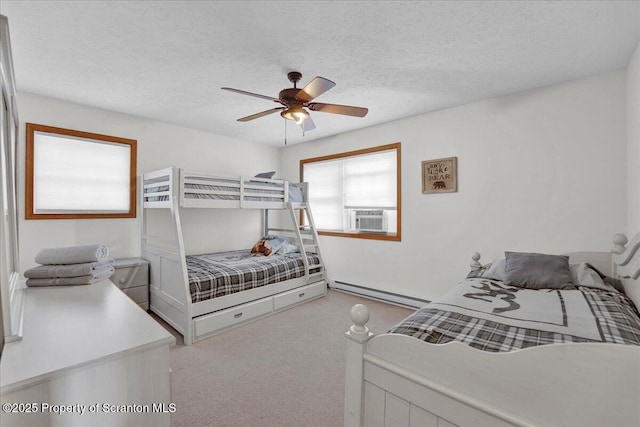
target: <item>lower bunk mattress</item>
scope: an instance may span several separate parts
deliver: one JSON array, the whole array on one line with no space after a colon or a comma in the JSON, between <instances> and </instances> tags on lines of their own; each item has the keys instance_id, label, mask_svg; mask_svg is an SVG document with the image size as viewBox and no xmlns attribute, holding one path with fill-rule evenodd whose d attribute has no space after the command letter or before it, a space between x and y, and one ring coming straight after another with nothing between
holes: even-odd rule
<instances>
[{"instance_id":1,"label":"lower bunk mattress","mask_svg":"<svg viewBox=\"0 0 640 427\"><path fill-rule=\"evenodd\" d=\"M441 344L457 340L480 350L495 352L506 352L546 344L577 342L596 342L620 344L640 345L640 316L632 301L616 289L602 289L585 286L577 286L572 289L544 289L534 290L505 285L502 281L479 278L468 278L443 297L423 307L391 329L389 332L409 335L433 344Z\"/></svg>"},{"instance_id":2,"label":"lower bunk mattress","mask_svg":"<svg viewBox=\"0 0 640 427\"><path fill-rule=\"evenodd\" d=\"M277 254L265 255L252 253L248 250L233 251L187 256L186 261L191 298L193 303L199 302L287 280L305 276L303 256L300 252L288 253L283 255ZM320 265L315 269L311 266L320 264L320 258L313 254L307 254L307 260L310 267L310 274L321 271Z\"/></svg>"}]
</instances>

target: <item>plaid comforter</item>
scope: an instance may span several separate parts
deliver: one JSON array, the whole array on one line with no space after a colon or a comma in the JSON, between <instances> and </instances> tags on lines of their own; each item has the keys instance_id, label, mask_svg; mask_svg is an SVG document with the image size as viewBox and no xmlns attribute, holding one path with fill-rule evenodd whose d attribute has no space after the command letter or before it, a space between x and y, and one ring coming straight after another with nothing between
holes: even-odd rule
<instances>
[{"instance_id":1,"label":"plaid comforter","mask_svg":"<svg viewBox=\"0 0 640 427\"><path fill-rule=\"evenodd\" d=\"M633 303L623 294L613 290L607 291L580 286L575 290L561 292L578 292L585 300L592 313L596 327L594 332L600 339L590 339L579 336L546 330L542 324L540 328L527 328L508 324L508 319L503 317L498 321L475 317L466 313L456 312L455 307L445 310L428 304L391 329L389 333L399 333L415 337L430 343L439 344L455 341L459 341L477 349L494 352L505 352L544 344L578 342L599 342L640 345L640 316ZM526 298L528 292L540 292L540 290L519 289L517 292L518 298ZM496 284L485 279L467 279L464 283L469 281L486 286L488 282Z\"/></svg>"},{"instance_id":2,"label":"plaid comforter","mask_svg":"<svg viewBox=\"0 0 640 427\"><path fill-rule=\"evenodd\" d=\"M291 253L284 255L275 255L265 256L261 254L251 254L249 250L242 250L228 252L187 256L186 260L191 298L194 303L291 279L304 276L304 265L301 253ZM310 266L319 264L319 258L314 255L306 255ZM319 267L309 272L313 273L320 270Z\"/></svg>"}]
</instances>

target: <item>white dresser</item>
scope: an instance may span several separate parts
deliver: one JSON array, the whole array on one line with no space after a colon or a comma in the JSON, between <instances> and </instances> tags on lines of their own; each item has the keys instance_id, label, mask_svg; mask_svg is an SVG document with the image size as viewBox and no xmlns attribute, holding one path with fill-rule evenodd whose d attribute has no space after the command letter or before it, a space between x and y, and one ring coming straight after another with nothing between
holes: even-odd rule
<instances>
[{"instance_id":1,"label":"white dresser","mask_svg":"<svg viewBox=\"0 0 640 427\"><path fill-rule=\"evenodd\" d=\"M23 340L6 344L0 362L0 424L4 427L17 426L170 426L170 414L179 409L171 402L170 387L169 348L176 339L123 293L109 279L96 284L84 286L30 288L25 289L24 333Z\"/></svg>"}]
</instances>

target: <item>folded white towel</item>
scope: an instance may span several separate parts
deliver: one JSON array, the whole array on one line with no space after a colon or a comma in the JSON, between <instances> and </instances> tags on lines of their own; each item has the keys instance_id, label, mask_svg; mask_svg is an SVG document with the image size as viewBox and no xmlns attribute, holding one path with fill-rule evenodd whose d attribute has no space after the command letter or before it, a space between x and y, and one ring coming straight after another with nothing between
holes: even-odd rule
<instances>
[{"instance_id":1,"label":"folded white towel","mask_svg":"<svg viewBox=\"0 0 640 427\"><path fill-rule=\"evenodd\" d=\"M72 277L91 275L103 269L113 267L114 260L112 258L108 258L102 261L89 263L71 264L58 264L40 265L29 269L24 272L24 277L42 279L49 278Z\"/></svg>"},{"instance_id":2,"label":"folded white towel","mask_svg":"<svg viewBox=\"0 0 640 427\"><path fill-rule=\"evenodd\" d=\"M47 248L40 251L35 258L35 262L39 264L74 264L94 262L104 261L108 256L109 251L107 246L103 244L94 244L92 245L86 245L67 247Z\"/></svg>"},{"instance_id":3,"label":"folded white towel","mask_svg":"<svg viewBox=\"0 0 640 427\"><path fill-rule=\"evenodd\" d=\"M112 267L103 269L93 274L79 277L72 277L32 279L26 279L26 285L31 287L40 286L49 286L72 285L83 285L92 284L107 279L113 275L116 270Z\"/></svg>"}]
</instances>

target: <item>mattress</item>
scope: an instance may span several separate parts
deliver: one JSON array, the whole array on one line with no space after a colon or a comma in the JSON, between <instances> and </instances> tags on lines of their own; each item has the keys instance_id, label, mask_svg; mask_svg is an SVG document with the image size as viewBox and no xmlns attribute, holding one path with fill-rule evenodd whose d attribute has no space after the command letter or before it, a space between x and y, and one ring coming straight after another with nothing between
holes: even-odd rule
<instances>
[{"instance_id":1,"label":"mattress","mask_svg":"<svg viewBox=\"0 0 640 427\"><path fill-rule=\"evenodd\" d=\"M571 290L535 290L509 287L498 281L474 278L462 281L457 288L442 298L426 305L392 328L389 332L409 335L436 345L458 340L480 350L495 352L506 352L541 345L557 343L594 342L640 345L640 316L634 304L623 294L615 290L604 290L581 286Z\"/></svg>"},{"instance_id":2,"label":"mattress","mask_svg":"<svg viewBox=\"0 0 640 427\"><path fill-rule=\"evenodd\" d=\"M249 250L235 251L186 256L186 261L191 298L193 303L202 301L304 276L304 270L303 255L298 252L284 255L274 254L267 256L260 254L251 254ZM321 264L318 256L307 253L307 259L310 266ZM311 274L320 271L321 267L310 269Z\"/></svg>"}]
</instances>

